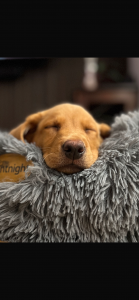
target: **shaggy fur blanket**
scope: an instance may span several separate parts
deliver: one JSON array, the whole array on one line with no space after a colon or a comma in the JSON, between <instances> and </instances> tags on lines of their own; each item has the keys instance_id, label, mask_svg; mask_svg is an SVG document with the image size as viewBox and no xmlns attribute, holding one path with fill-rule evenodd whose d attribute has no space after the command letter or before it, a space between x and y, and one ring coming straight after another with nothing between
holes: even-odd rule
<instances>
[{"instance_id":1,"label":"shaggy fur blanket","mask_svg":"<svg viewBox=\"0 0 139 300\"><path fill-rule=\"evenodd\" d=\"M139 112L133 112L116 118L112 128L111 136L104 141L100 148L98 160L88 169L76 174L70 175L66 175L53 170L46 166L42 156L41 150L32 144L23 144L23 143L7 133L0 133L0 154L9 153L17 153L25 156L27 160L32 160L34 165L27 168L32 173L29 177L19 183L0 183L0 240L14 242L139 242Z\"/></svg>"}]
</instances>

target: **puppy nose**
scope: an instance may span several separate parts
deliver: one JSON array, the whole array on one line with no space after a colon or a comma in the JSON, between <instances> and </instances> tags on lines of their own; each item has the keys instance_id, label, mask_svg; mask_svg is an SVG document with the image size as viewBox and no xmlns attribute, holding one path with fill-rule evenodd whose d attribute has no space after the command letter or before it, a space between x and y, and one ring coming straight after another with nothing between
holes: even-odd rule
<instances>
[{"instance_id":1,"label":"puppy nose","mask_svg":"<svg viewBox=\"0 0 139 300\"><path fill-rule=\"evenodd\" d=\"M68 140L70 141L66 141L63 146L63 149L66 156L71 159L78 159L82 157L85 151L85 147L82 141L76 141Z\"/></svg>"}]
</instances>

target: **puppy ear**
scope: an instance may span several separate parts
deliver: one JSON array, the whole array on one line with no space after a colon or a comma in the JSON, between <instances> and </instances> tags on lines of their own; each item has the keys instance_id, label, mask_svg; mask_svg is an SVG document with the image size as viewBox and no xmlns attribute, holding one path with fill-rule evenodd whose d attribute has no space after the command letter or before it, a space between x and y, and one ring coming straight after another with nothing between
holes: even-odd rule
<instances>
[{"instance_id":1,"label":"puppy ear","mask_svg":"<svg viewBox=\"0 0 139 300\"><path fill-rule=\"evenodd\" d=\"M106 125L108 124L101 123L100 125L99 123L100 133L101 137L104 138L108 137L110 134L111 129L110 126Z\"/></svg>"},{"instance_id":2,"label":"puppy ear","mask_svg":"<svg viewBox=\"0 0 139 300\"><path fill-rule=\"evenodd\" d=\"M40 112L40 113L33 114L27 117L24 123L21 124L17 127L11 131L10 130L10 134L17 138L25 143L25 139L29 142L31 142L38 125L38 124L41 120L43 118L44 112Z\"/></svg>"}]
</instances>

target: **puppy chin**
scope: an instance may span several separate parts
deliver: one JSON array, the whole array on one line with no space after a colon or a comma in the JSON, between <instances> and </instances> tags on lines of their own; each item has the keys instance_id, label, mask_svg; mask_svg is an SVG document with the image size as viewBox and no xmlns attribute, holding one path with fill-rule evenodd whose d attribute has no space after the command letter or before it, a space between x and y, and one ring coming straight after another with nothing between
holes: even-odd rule
<instances>
[{"instance_id":1,"label":"puppy chin","mask_svg":"<svg viewBox=\"0 0 139 300\"><path fill-rule=\"evenodd\" d=\"M45 161L48 167L55 170L59 172L61 172L68 175L77 173L81 172L85 169L86 169L90 168L93 163L97 160L98 156L98 151L95 151L95 153L93 153L92 157L90 157L89 161L85 161L87 160L85 159L74 160L72 164L71 161L71 160L63 158L58 160L57 162L52 159L51 157L51 161L49 157L49 159L45 159Z\"/></svg>"},{"instance_id":2,"label":"puppy chin","mask_svg":"<svg viewBox=\"0 0 139 300\"><path fill-rule=\"evenodd\" d=\"M79 173L80 172L84 170L84 169L75 165L71 165L67 166L63 166L56 169L58 172L61 172L68 175L69 174Z\"/></svg>"},{"instance_id":3,"label":"puppy chin","mask_svg":"<svg viewBox=\"0 0 139 300\"><path fill-rule=\"evenodd\" d=\"M56 164L51 163L50 161L46 161L46 158L45 161L48 167L55 170L59 172L61 172L65 174L70 174L77 173L83 171L84 168L78 166L73 164L72 166L72 164L66 165L64 165L60 166L59 163L57 167Z\"/></svg>"}]
</instances>

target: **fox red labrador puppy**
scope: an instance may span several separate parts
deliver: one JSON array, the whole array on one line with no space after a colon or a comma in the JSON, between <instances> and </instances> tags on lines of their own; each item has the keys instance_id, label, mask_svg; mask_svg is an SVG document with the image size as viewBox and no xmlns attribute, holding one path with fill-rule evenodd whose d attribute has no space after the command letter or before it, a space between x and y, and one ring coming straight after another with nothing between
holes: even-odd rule
<instances>
[{"instance_id":1,"label":"fox red labrador puppy","mask_svg":"<svg viewBox=\"0 0 139 300\"><path fill-rule=\"evenodd\" d=\"M43 155L44 160L49 167L63 173L67 174L71 174L79 172L84 169L88 168L97 160L98 156L98 149L102 142L105 137L109 136L110 131L110 127L105 124L101 124L97 123L93 117L84 109L78 105L66 104L60 104L50 109L40 112L31 115L26 118L25 122L20 125L9 133L23 142L27 141L30 143L34 143L41 148Z\"/></svg>"}]
</instances>

